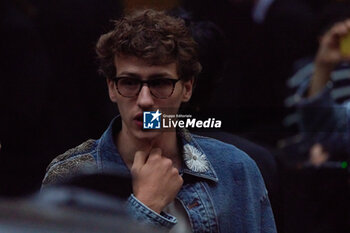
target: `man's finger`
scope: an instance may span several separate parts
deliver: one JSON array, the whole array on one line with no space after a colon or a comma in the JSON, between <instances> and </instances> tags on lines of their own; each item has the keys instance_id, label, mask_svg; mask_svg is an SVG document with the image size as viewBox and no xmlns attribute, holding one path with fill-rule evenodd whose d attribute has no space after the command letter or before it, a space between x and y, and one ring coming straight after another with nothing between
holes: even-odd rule
<instances>
[{"instance_id":1,"label":"man's finger","mask_svg":"<svg viewBox=\"0 0 350 233\"><path fill-rule=\"evenodd\" d=\"M137 151L135 154L133 163L132 167L135 168L139 168L141 167L146 163L147 159L148 156L146 152L142 151Z\"/></svg>"},{"instance_id":2,"label":"man's finger","mask_svg":"<svg viewBox=\"0 0 350 233\"><path fill-rule=\"evenodd\" d=\"M162 154L162 150L159 148L152 148L150 152L149 158L150 157L151 157L159 155L161 156Z\"/></svg>"},{"instance_id":3,"label":"man's finger","mask_svg":"<svg viewBox=\"0 0 350 233\"><path fill-rule=\"evenodd\" d=\"M345 22L346 25L349 30L350 30L350 19L347 19Z\"/></svg>"}]
</instances>

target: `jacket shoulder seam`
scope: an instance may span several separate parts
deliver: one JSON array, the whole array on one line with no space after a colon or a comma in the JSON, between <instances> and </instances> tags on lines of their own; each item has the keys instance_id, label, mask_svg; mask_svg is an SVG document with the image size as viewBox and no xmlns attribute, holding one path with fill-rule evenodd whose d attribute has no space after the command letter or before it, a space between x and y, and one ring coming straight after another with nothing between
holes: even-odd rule
<instances>
[{"instance_id":1,"label":"jacket shoulder seam","mask_svg":"<svg viewBox=\"0 0 350 233\"><path fill-rule=\"evenodd\" d=\"M54 158L51 162L47 167L46 172L52 167L70 158L85 154L86 154L92 151L95 145L96 140L92 139L90 139L75 147L70 149Z\"/></svg>"}]
</instances>

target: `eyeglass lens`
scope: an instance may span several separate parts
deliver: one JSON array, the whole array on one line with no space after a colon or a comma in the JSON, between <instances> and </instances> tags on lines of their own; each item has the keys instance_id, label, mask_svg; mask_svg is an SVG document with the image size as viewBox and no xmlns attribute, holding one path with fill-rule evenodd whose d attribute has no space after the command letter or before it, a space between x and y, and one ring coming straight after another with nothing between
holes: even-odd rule
<instances>
[{"instance_id":1,"label":"eyeglass lens","mask_svg":"<svg viewBox=\"0 0 350 233\"><path fill-rule=\"evenodd\" d=\"M165 98L169 97L172 93L175 85L174 79L170 79L164 78L154 79L144 82L138 79L132 78L122 78L118 80L117 85L118 90L120 94L126 97L133 97L137 95L141 89L143 83L147 83L150 90L151 94L158 98Z\"/></svg>"}]
</instances>

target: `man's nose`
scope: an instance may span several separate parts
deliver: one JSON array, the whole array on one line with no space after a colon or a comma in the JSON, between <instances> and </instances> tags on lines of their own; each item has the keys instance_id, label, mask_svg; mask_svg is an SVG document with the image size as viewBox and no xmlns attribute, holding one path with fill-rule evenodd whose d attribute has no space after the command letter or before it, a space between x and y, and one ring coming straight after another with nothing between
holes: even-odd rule
<instances>
[{"instance_id":1,"label":"man's nose","mask_svg":"<svg viewBox=\"0 0 350 233\"><path fill-rule=\"evenodd\" d=\"M143 85L141 89L137 99L137 103L139 107L144 109L151 108L154 104L154 100L153 96L150 91L149 87L147 85Z\"/></svg>"}]
</instances>

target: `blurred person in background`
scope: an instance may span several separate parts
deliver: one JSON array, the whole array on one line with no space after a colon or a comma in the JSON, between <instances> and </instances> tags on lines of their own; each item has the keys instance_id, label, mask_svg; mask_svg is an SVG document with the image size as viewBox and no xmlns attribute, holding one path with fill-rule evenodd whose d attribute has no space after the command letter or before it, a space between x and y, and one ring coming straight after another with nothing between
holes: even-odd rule
<instances>
[{"instance_id":1,"label":"blurred person in background","mask_svg":"<svg viewBox=\"0 0 350 233\"><path fill-rule=\"evenodd\" d=\"M320 40L318 51L313 61L300 68L292 78L288 81L288 85L295 88L296 92L285 101L288 107L296 106L297 112L286 119L286 123L297 122L299 127L300 136L298 140L300 144L300 154L309 152L309 159L312 164L316 165L320 165L328 160L343 160L349 159L350 153L350 149L349 145L350 139L349 121L350 81L350 53L343 48L347 42L343 40L350 35L350 19L339 21L329 28L323 35Z\"/></svg>"},{"instance_id":2,"label":"blurred person in background","mask_svg":"<svg viewBox=\"0 0 350 233\"><path fill-rule=\"evenodd\" d=\"M284 182L284 199L289 201L284 202L285 214L285 226L288 230L304 232L327 233L348 231L349 223L348 219L350 207L349 198L349 169L348 164L350 152L349 110L350 90L350 57L345 48L350 29L349 13L348 8L338 8L337 11L333 9L327 12L333 15L332 20L327 16L326 24L322 24L319 28L325 28L319 40L319 45L315 57L303 59L296 62L297 72L288 80L287 85L292 91L292 95L286 99L285 103L292 113L286 117L284 124L291 126L296 126L297 135L280 142L283 153L278 158L284 173L282 178ZM299 226L292 225L296 221L301 222ZM300 212L301 207L307 211ZM340 13L345 11L345 16Z\"/></svg>"}]
</instances>

